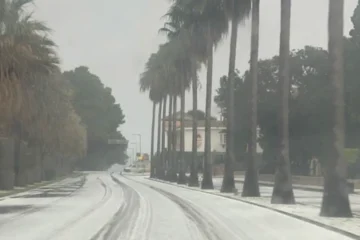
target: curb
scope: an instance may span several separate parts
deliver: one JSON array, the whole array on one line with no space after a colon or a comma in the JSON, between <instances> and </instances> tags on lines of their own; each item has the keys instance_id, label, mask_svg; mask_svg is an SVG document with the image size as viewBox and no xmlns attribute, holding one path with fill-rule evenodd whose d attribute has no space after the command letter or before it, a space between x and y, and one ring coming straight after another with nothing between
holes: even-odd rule
<instances>
[{"instance_id":1,"label":"curb","mask_svg":"<svg viewBox=\"0 0 360 240\"><path fill-rule=\"evenodd\" d=\"M301 190L315 192L323 192L323 189L321 188L308 187L306 186L292 185L293 189L297 190ZM264 186L273 187L274 185L274 183L270 182L259 182L259 186ZM357 190L356 188L354 192L350 192L348 193L349 195L352 194L358 195L360 194ZM244 183L244 180L235 180L236 183Z\"/></svg>"},{"instance_id":2,"label":"curb","mask_svg":"<svg viewBox=\"0 0 360 240\"><path fill-rule=\"evenodd\" d=\"M146 178L146 179L171 185L194 191L200 192L230 199L253 205L259 207L277 212L303 221L326 229L343 235L353 239L360 240L360 235L357 235L352 233L323 223L304 217L291 213L284 211L276 209L263 205L235 197L222 195L223 194L209 192L205 190L192 188L190 187L175 184L167 182L162 180L150 178Z\"/></svg>"},{"instance_id":3,"label":"curb","mask_svg":"<svg viewBox=\"0 0 360 240\"><path fill-rule=\"evenodd\" d=\"M303 190L315 192L324 192L322 191L324 190L320 189L309 187L303 186L305 187L300 186L296 186L292 185L293 189ZM274 185L273 183L269 182L270 183L263 182L259 182L259 185L262 186L266 186L273 187ZM244 183L244 180L235 180L236 183Z\"/></svg>"},{"instance_id":4,"label":"curb","mask_svg":"<svg viewBox=\"0 0 360 240\"><path fill-rule=\"evenodd\" d=\"M10 190L13 191L13 192L0 196L0 201L10 198L15 197L24 193L28 191L39 189L39 188L49 186L53 184L55 184L64 180L68 178L81 177L86 177L87 174L86 173L76 172L73 173L65 176L60 177L57 179L52 180L48 181L44 181L36 183L34 183L38 185L28 185L22 189L18 190Z\"/></svg>"}]
</instances>

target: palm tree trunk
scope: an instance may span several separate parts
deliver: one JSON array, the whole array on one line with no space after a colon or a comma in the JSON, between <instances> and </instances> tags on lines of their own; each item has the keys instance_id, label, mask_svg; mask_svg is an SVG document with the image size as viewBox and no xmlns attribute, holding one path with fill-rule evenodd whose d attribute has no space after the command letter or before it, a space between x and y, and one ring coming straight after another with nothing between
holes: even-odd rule
<instances>
[{"instance_id":1,"label":"palm tree trunk","mask_svg":"<svg viewBox=\"0 0 360 240\"><path fill-rule=\"evenodd\" d=\"M171 94L169 97L169 102L168 117L167 121L168 127L167 146L167 152L166 156L168 164L167 163L168 167L166 174L166 178L169 182L170 180L172 175L171 171L172 173L172 113L173 101L173 97Z\"/></svg>"},{"instance_id":2,"label":"palm tree trunk","mask_svg":"<svg viewBox=\"0 0 360 240\"><path fill-rule=\"evenodd\" d=\"M227 94L228 92L227 107L227 116L226 121L227 125L226 136L226 153L224 171L224 175L221 190L221 192L225 192L229 193L234 191L235 187L234 174L234 164L235 160L234 151L234 105L234 81L235 75L236 53L237 43L238 23L236 17L236 10L237 9L233 8L231 33L229 65L228 79Z\"/></svg>"},{"instance_id":3,"label":"palm tree trunk","mask_svg":"<svg viewBox=\"0 0 360 240\"><path fill-rule=\"evenodd\" d=\"M158 178L162 178L163 177L162 172L163 174L163 166L161 160L160 150L161 142L161 123L162 105L162 101L159 101L158 118L158 127L157 140L157 144L156 161L156 175Z\"/></svg>"},{"instance_id":4,"label":"palm tree trunk","mask_svg":"<svg viewBox=\"0 0 360 240\"><path fill-rule=\"evenodd\" d=\"M167 97L166 95L163 99L163 113L162 130L161 135L162 133L161 139L162 137L161 145L162 143L161 150L161 159L163 164L162 175L165 180L165 173L168 169L167 158L167 154L165 150L165 135L166 129L165 131L166 125L166 121L164 121L165 117L166 117L167 103Z\"/></svg>"},{"instance_id":5,"label":"palm tree trunk","mask_svg":"<svg viewBox=\"0 0 360 240\"><path fill-rule=\"evenodd\" d=\"M257 98L258 70L258 59L259 37L259 14L260 0L253 0L252 13L252 19L251 52L250 69L252 82L251 101L251 134L249 144L248 157L248 161L243 188L242 196L252 197L256 197L260 196L259 186L258 181L258 173L256 160L257 148Z\"/></svg>"},{"instance_id":6,"label":"palm tree trunk","mask_svg":"<svg viewBox=\"0 0 360 240\"><path fill-rule=\"evenodd\" d=\"M333 114L334 123L332 135L332 144L329 151L325 173L323 198L320 215L330 217L352 217L352 212L350 206L347 188L347 164L344 158L344 110L344 85L343 66L344 62L343 57L343 24L344 0L329 0L329 21L328 25L329 39L329 43L330 78L333 89Z\"/></svg>"},{"instance_id":7,"label":"palm tree trunk","mask_svg":"<svg viewBox=\"0 0 360 240\"><path fill-rule=\"evenodd\" d=\"M172 128L172 160L171 158L172 165L171 169L172 168L171 172L170 181L175 182L177 181L177 147L176 149L177 143L177 125L176 127L177 117L176 115L177 111L177 97L175 94L173 97L173 105Z\"/></svg>"},{"instance_id":8,"label":"palm tree trunk","mask_svg":"<svg viewBox=\"0 0 360 240\"><path fill-rule=\"evenodd\" d=\"M271 203L280 204L295 204L295 200L293 192L290 168L289 151L289 131L288 127L289 103L290 79L289 77L290 43L290 31L291 9L291 0L281 0L281 22L280 45L280 55L279 57L280 61L279 65L280 95L280 101L281 110L280 108L279 140L278 153L276 165L276 170L274 182L274 186L272 196Z\"/></svg>"},{"instance_id":9,"label":"palm tree trunk","mask_svg":"<svg viewBox=\"0 0 360 240\"><path fill-rule=\"evenodd\" d=\"M207 72L206 95L206 102L205 111L206 115L205 124L205 145L204 154L203 173L203 177L201 185L201 189L214 189L212 178L212 170L211 147L211 113L212 91L212 84L213 62L213 43L212 39L210 22L208 28L207 51L208 55L207 64Z\"/></svg>"},{"instance_id":10,"label":"palm tree trunk","mask_svg":"<svg viewBox=\"0 0 360 240\"><path fill-rule=\"evenodd\" d=\"M179 175L177 183L180 184L186 184L185 167L185 155L184 142L185 138L184 137L185 131L184 127L185 121L184 123L185 117L185 79L182 79L181 84L181 92L180 101L181 99L180 108L180 112L181 110L180 117L180 147L179 166Z\"/></svg>"},{"instance_id":11,"label":"palm tree trunk","mask_svg":"<svg viewBox=\"0 0 360 240\"><path fill-rule=\"evenodd\" d=\"M155 118L156 108L156 104L153 100L152 120L151 135L151 160L150 165L151 163L150 172L150 176L152 179L155 175L155 168L156 162L155 164L156 159L154 155L154 143L155 125Z\"/></svg>"},{"instance_id":12,"label":"palm tree trunk","mask_svg":"<svg viewBox=\"0 0 360 240\"><path fill-rule=\"evenodd\" d=\"M197 127L198 123L197 114L194 114L193 118L192 127L192 156L191 160L190 171L189 186L199 187L198 173L198 169L197 166L198 162L197 145ZM196 113L197 111L197 83L198 85L197 78L197 74L196 70L193 70L192 77L192 84L193 104L193 112Z\"/></svg>"}]
</instances>

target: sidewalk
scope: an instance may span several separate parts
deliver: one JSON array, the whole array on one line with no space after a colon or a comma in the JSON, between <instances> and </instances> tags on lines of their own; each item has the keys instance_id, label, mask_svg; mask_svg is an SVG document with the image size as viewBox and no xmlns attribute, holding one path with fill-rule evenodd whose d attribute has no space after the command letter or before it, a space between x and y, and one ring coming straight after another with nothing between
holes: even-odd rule
<instances>
[{"instance_id":1,"label":"sidewalk","mask_svg":"<svg viewBox=\"0 0 360 240\"><path fill-rule=\"evenodd\" d=\"M321 197L322 193L299 190L294 192L297 203L296 205L275 205L270 203L271 195L271 188L266 186L260 187L261 197L256 198L248 197L241 197L241 192L239 195L224 193L220 193L218 189L219 183L215 178L214 180L215 190L202 190L199 188L191 188L185 185L176 185L178 184L155 179L148 179L161 182L165 184L171 184L175 186L189 189L195 191L201 191L208 194L211 194L233 199L239 201L265 208L299 219L342 234L355 239L360 239L360 212L357 211L360 209L360 195L353 195L353 197L350 201L352 206L356 211L353 218L350 219L346 218L327 218L319 216L321 201ZM236 187L241 191L240 185Z\"/></svg>"},{"instance_id":2,"label":"sidewalk","mask_svg":"<svg viewBox=\"0 0 360 240\"><path fill-rule=\"evenodd\" d=\"M37 182L32 184L27 185L23 187L19 187L15 186L12 190L0 190L0 200L2 200L11 197L18 196L22 194L30 191L34 191L38 189L43 187L52 186L67 180L71 179L71 180L79 178L85 176L83 173L77 172L75 172L68 175L57 178L53 180Z\"/></svg>"},{"instance_id":3,"label":"sidewalk","mask_svg":"<svg viewBox=\"0 0 360 240\"><path fill-rule=\"evenodd\" d=\"M309 191L319 192L323 192L323 187L321 186L303 185L301 184L292 184L293 188L295 189L299 189ZM259 185L262 186L266 186L273 187L274 183L269 181L259 181ZM244 177L235 177L235 182L240 183L244 183ZM356 189L355 188L354 193L350 193L353 194L360 194L360 189Z\"/></svg>"}]
</instances>

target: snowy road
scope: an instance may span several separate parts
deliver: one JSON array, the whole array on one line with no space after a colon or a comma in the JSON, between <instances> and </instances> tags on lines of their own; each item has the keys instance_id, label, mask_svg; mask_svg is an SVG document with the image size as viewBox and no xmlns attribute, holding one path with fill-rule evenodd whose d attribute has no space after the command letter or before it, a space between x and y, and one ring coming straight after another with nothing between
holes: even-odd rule
<instances>
[{"instance_id":1,"label":"snowy road","mask_svg":"<svg viewBox=\"0 0 360 240\"><path fill-rule=\"evenodd\" d=\"M275 212L237 201L173 186L149 180L139 176L123 177L116 174L112 177L107 173L90 173L84 178L77 178L67 179L58 183L12 197L0 199L0 239L33 240L58 240L62 239L71 240L170 240L238 240L290 240L304 239L345 240L350 239L341 235L287 216Z\"/></svg>"}]
</instances>

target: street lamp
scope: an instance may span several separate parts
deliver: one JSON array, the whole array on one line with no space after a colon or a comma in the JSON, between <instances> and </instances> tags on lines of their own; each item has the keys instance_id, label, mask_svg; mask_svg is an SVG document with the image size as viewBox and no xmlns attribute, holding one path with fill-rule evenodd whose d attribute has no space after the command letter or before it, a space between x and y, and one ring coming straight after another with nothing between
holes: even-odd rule
<instances>
[{"instance_id":1,"label":"street lamp","mask_svg":"<svg viewBox=\"0 0 360 240\"><path fill-rule=\"evenodd\" d=\"M139 136L139 149L140 147L139 151L140 155L142 153L141 148L141 142L142 142L141 138L141 134L132 134L135 136Z\"/></svg>"},{"instance_id":2,"label":"street lamp","mask_svg":"<svg viewBox=\"0 0 360 240\"><path fill-rule=\"evenodd\" d=\"M130 145L134 145L135 153L136 156L137 150L137 143L135 142L131 143L130 144Z\"/></svg>"},{"instance_id":3,"label":"street lamp","mask_svg":"<svg viewBox=\"0 0 360 240\"><path fill-rule=\"evenodd\" d=\"M134 160L134 154L135 156L134 152L134 148L128 148L128 150L132 150L132 155L130 159L131 161L130 160L130 165L132 165Z\"/></svg>"}]
</instances>

